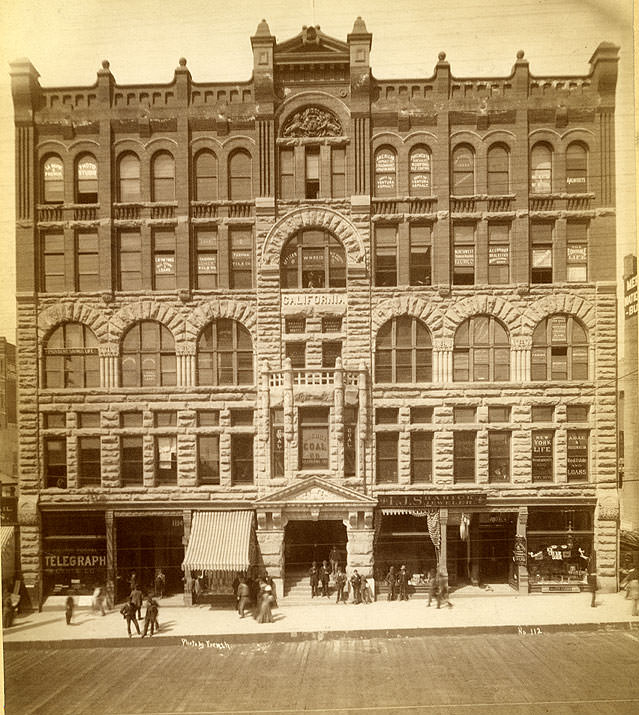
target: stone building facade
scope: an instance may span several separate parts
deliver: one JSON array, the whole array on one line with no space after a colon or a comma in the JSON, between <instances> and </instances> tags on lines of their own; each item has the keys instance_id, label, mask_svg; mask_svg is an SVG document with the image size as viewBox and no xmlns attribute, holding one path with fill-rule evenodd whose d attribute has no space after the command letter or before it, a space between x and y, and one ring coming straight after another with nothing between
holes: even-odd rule
<instances>
[{"instance_id":1,"label":"stone building facade","mask_svg":"<svg viewBox=\"0 0 639 715\"><path fill-rule=\"evenodd\" d=\"M596 552L601 586L615 588L618 520L615 397L616 360L614 106L618 48L605 42L596 49L585 77L535 77L521 51L507 78L456 78L442 52L429 79L376 80L370 66L371 35L359 17L345 43L311 27L279 44L263 20L251 40L255 66L249 82L196 83L182 58L170 85L118 85L105 60L92 87L40 87L36 70L26 59L11 64L16 131L17 247L21 567L32 600L105 581L114 598L124 594L132 570L149 584L160 567L174 589L194 570L204 572L209 589L228 587L230 571L247 566L237 544L250 542L253 565L267 569L280 588L335 546L342 562L379 582L390 565L404 563L416 575L440 565L453 583L507 582L519 590L573 590L585 587L585 563ZM221 513L253 513L251 535L220 531Z\"/></svg>"}]
</instances>

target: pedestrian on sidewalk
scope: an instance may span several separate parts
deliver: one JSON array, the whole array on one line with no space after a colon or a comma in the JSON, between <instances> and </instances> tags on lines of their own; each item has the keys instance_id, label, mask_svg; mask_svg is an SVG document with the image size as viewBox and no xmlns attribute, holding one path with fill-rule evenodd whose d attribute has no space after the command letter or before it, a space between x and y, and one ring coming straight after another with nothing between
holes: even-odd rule
<instances>
[{"instance_id":1,"label":"pedestrian on sidewalk","mask_svg":"<svg viewBox=\"0 0 639 715\"><path fill-rule=\"evenodd\" d=\"M331 573L336 574L338 569L339 555L338 551L335 545L333 545L329 554L329 559L331 567Z\"/></svg>"},{"instance_id":2,"label":"pedestrian on sidewalk","mask_svg":"<svg viewBox=\"0 0 639 715\"><path fill-rule=\"evenodd\" d=\"M439 609L443 601L448 607L452 607L452 604L449 599L449 591L448 578L445 573L440 571L438 575L437 586L437 608Z\"/></svg>"},{"instance_id":3,"label":"pedestrian on sidewalk","mask_svg":"<svg viewBox=\"0 0 639 715\"><path fill-rule=\"evenodd\" d=\"M311 594L312 598L319 595L318 593L319 577L319 572L316 561L313 561L309 573L311 590Z\"/></svg>"},{"instance_id":4,"label":"pedestrian on sidewalk","mask_svg":"<svg viewBox=\"0 0 639 715\"><path fill-rule=\"evenodd\" d=\"M102 616L106 615L106 608L105 603L106 599L105 595L104 590L101 586L96 586L92 595L92 609L95 611L100 611Z\"/></svg>"},{"instance_id":5,"label":"pedestrian on sidewalk","mask_svg":"<svg viewBox=\"0 0 639 715\"><path fill-rule=\"evenodd\" d=\"M137 618L141 619L142 617L141 611L143 600L143 596L142 592L138 586L136 582L132 582L136 584L130 594L129 600L136 606L137 610Z\"/></svg>"},{"instance_id":6,"label":"pedestrian on sidewalk","mask_svg":"<svg viewBox=\"0 0 639 715\"><path fill-rule=\"evenodd\" d=\"M250 598L250 590L244 578L241 578L237 588L237 608L240 618L244 618L246 609L249 604Z\"/></svg>"},{"instance_id":7,"label":"pedestrian on sidewalk","mask_svg":"<svg viewBox=\"0 0 639 715\"><path fill-rule=\"evenodd\" d=\"M428 573L427 580L428 602L427 606L430 607L433 598L436 598L437 592L437 581L434 570L430 569Z\"/></svg>"},{"instance_id":8,"label":"pedestrian on sidewalk","mask_svg":"<svg viewBox=\"0 0 639 715\"><path fill-rule=\"evenodd\" d=\"M273 598L270 586L266 585L261 595L258 613L256 619L258 623L273 622L273 618L271 608L273 602Z\"/></svg>"},{"instance_id":9,"label":"pedestrian on sidewalk","mask_svg":"<svg viewBox=\"0 0 639 715\"><path fill-rule=\"evenodd\" d=\"M596 557L596 552L593 550L588 560L588 575L587 580L591 593L591 607L595 608L596 604L597 578Z\"/></svg>"},{"instance_id":10,"label":"pedestrian on sidewalk","mask_svg":"<svg viewBox=\"0 0 639 715\"><path fill-rule=\"evenodd\" d=\"M192 603L195 604L199 601L200 595L201 595L202 587L199 574L193 578L192 584L193 592L193 596Z\"/></svg>"},{"instance_id":11,"label":"pedestrian on sidewalk","mask_svg":"<svg viewBox=\"0 0 639 715\"><path fill-rule=\"evenodd\" d=\"M3 606L2 617L3 627L8 628L12 626L15 614L15 612L11 598L11 596L8 592L4 597L3 602Z\"/></svg>"},{"instance_id":12,"label":"pedestrian on sidewalk","mask_svg":"<svg viewBox=\"0 0 639 715\"><path fill-rule=\"evenodd\" d=\"M337 591L337 596L336 603L339 604L341 600L341 602L346 603L347 597L344 592L347 582L347 578L346 574L341 566L339 566L335 578L335 583Z\"/></svg>"},{"instance_id":13,"label":"pedestrian on sidewalk","mask_svg":"<svg viewBox=\"0 0 639 715\"><path fill-rule=\"evenodd\" d=\"M324 560L319 570L319 576L321 584L322 590L322 597L329 597L329 590L330 568L326 560Z\"/></svg>"},{"instance_id":14,"label":"pedestrian on sidewalk","mask_svg":"<svg viewBox=\"0 0 639 715\"><path fill-rule=\"evenodd\" d=\"M408 600L408 582L409 578L406 570L406 566L402 565L399 573L397 578L397 582L399 593L399 601Z\"/></svg>"},{"instance_id":15,"label":"pedestrian on sidewalk","mask_svg":"<svg viewBox=\"0 0 639 715\"><path fill-rule=\"evenodd\" d=\"M276 587L272 577L269 576L268 572L265 571L264 577L264 581L266 585L268 585L271 589L271 595L273 600L272 603L272 608L278 608L278 603L277 598Z\"/></svg>"},{"instance_id":16,"label":"pedestrian on sidewalk","mask_svg":"<svg viewBox=\"0 0 639 715\"><path fill-rule=\"evenodd\" d=\"M70 626L75 604L74 599L72 595L68 595L65 602L65 610L66 624Z\"/></svg>"},{"instance_id":17,"label":"pedestrian on sidewalk","mask_svg":"<svg viewBox=\"0 0 639 715\"><path fill-rule=\"evenodd\" d=\"M153 637L158 614L158 607L156 601L149 595L146 600L145 605L146 609L145 614L144 629L141 637L145 637L150 627L150 637Z\"/></svg>"},{"instance_id":18,"label":"pedestrian on sidewalk","mask_svg":"<svg viewBox=\"0 0 639 715\"><path fill-rule=\"evenodd\" d=\"M635 568L628 576L628 598L632 600L632 616L639 616L639 573Z\"/></svg>"},{"instance_id":19,"label":"pedestrian on sidewalk","mask_svg":"<svg viewBox=\"0 0 639 715\"><path fill-rule=\"evenodd\" d=\"M360 589L362 600L364 604L369 604L373 602L372 596L372 592L365 575L362 575Z\"/></svg>"},{"instance_id":20,"label":"pedestrian on sidewalk","mask_svg":"<svg viewBox=\"0 0 639 715\"><path fill-rule=\"evenodd\" d=\"M397 576L394 566L390 566L389 571L385 579L385 583L387 584L388 588L387 600L391 601L395 600L396 596L397 584Z\"/></svg>"},{"instance_id":21,"label":"pedestrian on sidewalk","mask_svg":"<svg viewBox=\"0 0 639 715\"><path fill-rule=\"evenodd\" d=\"M134 625L139 636L140 634L140 630L138 622L136 617L137 609L136 605L132 601L128 601L130 602L125 603L120 612L124 619L126 619L128 636L131 637L131 621Z\"/></svg>"},{"instance_id":22,"label":"pedestrian on sidewalk","mask_svg":"<svg viewBox=\"0 0 639 715\"><path fill-rule=\"evenodd\" d=\"M353 573L351 577L350 581L352 589L353 599L353 603L357 605L361 603L361 577L355 569Z\"/></svg>"},{"instance_id":23,"label":"pedestrian on sidewalk","mask_svg":"<svg viewBox=\"0 0 639 715\"><path fill-rule=\"evenodd\" d=\"M156 575L155 582L155 593L158 598L163 598L164 596L166 581L166 576L161 568L159 568Z\"/></svg>"}]
</instances>

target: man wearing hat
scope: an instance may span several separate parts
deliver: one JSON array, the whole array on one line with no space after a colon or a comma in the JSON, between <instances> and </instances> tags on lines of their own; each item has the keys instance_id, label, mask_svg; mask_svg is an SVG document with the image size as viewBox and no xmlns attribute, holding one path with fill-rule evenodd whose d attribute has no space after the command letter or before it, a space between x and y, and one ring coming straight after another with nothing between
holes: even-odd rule
<instances>
[{"instance_id":1,"label":"man wearing hat","mask_svg":"<svg viewBox=\"0 0 639 715\"><path fill-rule=\"evenodd\" d=\"M409 578L406 570L406 566L402 565L399 573L397 579L398 588L399 592L399 601L408 600L408 582Z\"/></svg>"}]
</instances>

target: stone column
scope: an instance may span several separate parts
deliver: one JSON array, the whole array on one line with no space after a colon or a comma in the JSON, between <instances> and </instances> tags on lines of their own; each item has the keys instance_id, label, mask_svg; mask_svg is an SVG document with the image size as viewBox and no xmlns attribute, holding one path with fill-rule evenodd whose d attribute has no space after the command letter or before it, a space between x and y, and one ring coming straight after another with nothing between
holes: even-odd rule
<instances>
[{"instance_id":1,"label":"stone column","mask_svg":"<svg viewBox=\"0 0 639 715\"><path fill-rule=\"evenodd\" d=\"M346 568L349 578L355 569L367 578L372 592L375 593L374 570L374 540L373 511L358 512L349 512L348 518L343 520L347 530L347 561Z\"/></svg>"},{"instance_id":2,"label":"stone column","mask_svg":"<svg viewBox=\"0 0 639 715\"><path fill-rule=\"evenodd\" d=\"M42 601L42 567L41 552L42 534L40 517L38 507L38 495L29 495L21 494L18 503L18 511L20 558L20 572L27 594L27 600L20 603L23 610L40 609Z\"/></svg>"},{"instance_id":3,"label":"stone column","mask_svg":"<svg viewBox=\"0 0 639 715\"><path fill-rule=\"evenodd\" d=\"M342 365L342 360L338 357L336 360L334 377L333 410L334 446L335 444L336 462L330 465L335 469L338 475L344 476L344 373Z\"/></svg>"},{"instance_id":4,"label":"stone column","mask_svg":"<svg viewBox=\"0 0 639 715\"><path fill-rule=\"evenodd\" d=\"M106 589L107 607L110 609L114 607L117 599L117 550L116 546L117 532L113 510L107 510L105 514L106 538Z\"/></svg>"},{"instance_id":5,"label":"stone column","mask_svg":"<svg viewBox=\"0 0 639 715\"><path fill-rule=\"evenodd\" d=\"M286 358L284 362L283 379L283 395L285 450L285 475L288 480L292 479L297 467L297 456L295 448L297 442L294 429L295 420L294 411L293 374L291 362L290 358Z\"/></svg>"},{"instance_id":6,"label":"stone column","mask_svg":"<svg viewBox=\"0 0 639 715\"><path fill-rule=\"evenodd\" d=\"M514 382L526 382L530 380L530 363L532 344L532 339L529 337L517 337L512 340L511 345L511 380Z\"/></svg>"},{"instance_id":7,"label":"stone column","mask_svg":"<svg viewBox=\"0 0 639 715\"><path fill-rule=\"evenodd\" d=\"M359 418L358 441L357 459L358 463L357 474L362 480L364 485L364 492L367 493L366 479L367 473L366 451L369 416L367 394L367 373L365 361L361 361L359 365L358 378L358 396Z\"/></svg>"},{"instance_id":8,"label":"stone column","mask_svg":"<svg viewBox=\"0 0 639 715\"><path fill-rule=\"evenodd\" d=\"M108 344L99 346L100 386L110 388L119 386L119 372L118 368L119 346L116 344Z\"/></svg>"},{"instance_id":9,"label":"stone column","mask_svg":"<svg viewBox=\"0 0 639 715\"><path fill-rule=\"evenodd\" d=\"M183 538L182 542L186 552L190 538L191 530L192 513L190 509L185 509L183 512ZM184 569L184 605L188 606L192 606L192 585L190 569L186 567Z\"/></svg>"},{"instance_id":10,"label":"stone column","mask_svg":"<svg viewBox=\"0 0 639 715\"><path fill-rule=\"evenodd\" d=\"M269 364L266 360L261 363L259 376L258 407L258 411L256 423L258 428L256 438L261 448L258 448L257 453L256 473L258 474L258 481L262 479L268 479L272 476L271 471L271 456L273 447L271 441L270 398L269 375Z\"/></svg>"},{"instance_id":11,"label":"stone column","mask_svg":"<svg viewBox=\"0 0 639 715\"><path fill-rule=\"evenodd\" d=\"M437 569L448 578L447 561L447 534L448 512L448 508L442 508L439 510L440 528L440 562Z\"/></svg>"},{"instance_id":12,"label":"stone column","mask_svg":"<svg viewBox=\"0 0 639 715\"><path fill-rule=\"evenodd\" d=\"M518 516L516 530L516 536L526 538L527 534L528 506L520 506L518 510ZM518 584L518 590L520 595L528 594L528 570L526 565L517 564Z\"/></svg>"},{"instance_id":13,"label":"stone column","mask_svg":"<svg viewBox=\"0 0 639 715\"><path fill-rule=\"evenodd\" d=\"M177 386L184 387L188 387L195 384L195 346L190 344L178 344L176 347L176 358Z\"/></svg>"},{"instance_id":14,"label":"stone column","mask_svg":"<svg viewBox=\"0 0 639 715\"><path fill-rule=\"evenodd\" d=\"M261 565L273 580L276 591L276 595L278 599L284 596L285 561L284 556L284 545L285 527L288 520L281 512L265 512L257 511L257 529L256 533L261 559Z\"/></svg>"}]
</instances>

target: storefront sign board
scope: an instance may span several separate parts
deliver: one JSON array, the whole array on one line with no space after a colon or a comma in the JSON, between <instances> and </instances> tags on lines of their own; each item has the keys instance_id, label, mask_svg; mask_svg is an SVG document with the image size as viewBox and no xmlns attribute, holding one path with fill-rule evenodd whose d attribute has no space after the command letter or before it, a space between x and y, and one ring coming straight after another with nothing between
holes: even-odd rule
<instances>
[{"instance_id":1,"label":"storefront sign board","mask_svg":"<svg viewBox=\"0 0 639 715\"><path fill-rule=\"evenodd\" d=\"M483 493L475 493L453 494L439 493L441 494L378 494L378 506L382 508L412 508L419 509L423 508L481 506L486 504L487 495Z\"/></svg>"}]
</instances>

